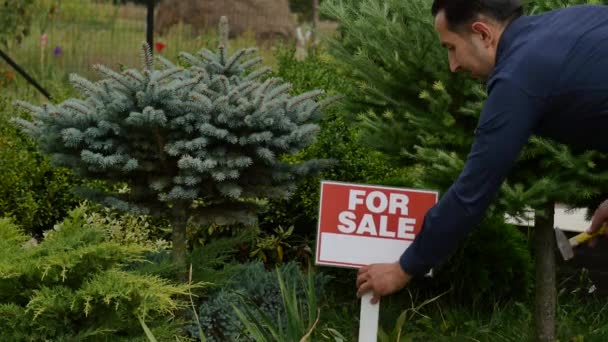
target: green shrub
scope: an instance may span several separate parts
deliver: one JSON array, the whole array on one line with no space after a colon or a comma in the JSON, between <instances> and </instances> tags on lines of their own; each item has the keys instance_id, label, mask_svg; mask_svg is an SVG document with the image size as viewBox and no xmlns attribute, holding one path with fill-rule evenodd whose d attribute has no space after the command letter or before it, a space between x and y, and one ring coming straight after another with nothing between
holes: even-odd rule
<instances>
[{"instance_id":1,"label":"green shrub","mask_svg":"<svg viewBox=\"0 0 608 342\"><path fill-rule=\"evenodd\" d=\"M298 284L285 281L283 275L277 270L277 275L282 303L283 313L276 317L269 317L259 306L249 307L245 307L244 310L234 306L233 307L237 315L249 334L258 342L275 341L279 342L302 341L312 340L319 330L318 325L320 319L321 309L317 304L317 300L314 282L314 276L309 270L306 285L301 285L304 289L304 296L298 294Z\"/></svg>"},{"instance_id":2,"label":"green shrub","mask_svg":"<svg viewBox=\"0 0 608 342\"><path fill-rule=\"evenodd\" d=\"M192 279L196 282L210 282L219 286L232 276L234 272L234 268L225 266L237 261L246 261L247 257L242 255L244 247L250 244L253 240L258 232L253 229L245 229L239 228L239 231L233 231L234 235L228 236L215 236L203 245L195 245L189 256L189 261L192 266Z\"/></svg>"},{"instance_id":3,"label":"green shrub","mask_svg":"<svg viewBox=\"0 0 608 342\"><path fill-rule=\"evenodd\" d=\"M453 301L462 304L471 303L481 307L510 299L525 300L531 297L534 281L533 264L526 236L514 226L506 224L500 219L490 218L483 221L461 248L443 265L436 268L432 279L424 279L414 286L421 288L436 288L437 292L451 289L448 298Z\"/></svg>"},{"instance_id":4,"label":"green shrub","mask_svg":"<svg viewBox=\"0 0 608 342\"><path fill-rule=\"evenodd\" d=\"M349 123L346 114L347 108L336 104L327 110L327 114L321 124L321 131L317 137L316 142L293 158L293 162L315 158L329 159L334 161L333 166L323 171L317 176L308 178L298 183L297 189L288 200L271 200L268 209L260 217L260 226L263 230L271 232L280 226L285 228L294 226L294 237L301 237L315 233L318 213L320 184L321 180L382 184L384 179L398 175L399 171L393 168L382 154L367 147L359 138L359 130ZM330 94L348 94L352 92L351 84L336 70L335 65L323 52L314 53L303 61L295 60L293 50L285 49L276 53L279 67L276 75L291 83L295 92L318 88L326 90Z\"/></svg>"},{"instance_id":5,"label":"green shrub","mask_svg":"<svg viewBox=\"0 0 608 342\"><path fill-rule=\"evenodd\" d=\"M33 142L20 133L9 121L13 111L8 98L0 97L0 175L0 217L12 217L29 234L41 236L43 231L52 228L54 224L62 219L68 211L76 205L77 201L71 190L73 185L80 183L68 170L64 169L53 168L47 159L36 151Z\"/></svg>"},{"instance_id":6,"label":"green shrub","mask_svg":"<svg viewBox=\"0 0 608 342\"><path fill-rule=\"evenodd\" d=\"M200 304L198 316L202 327L208 341L220 341L249 340L243 324L233 310L233 305L244 311L243 301L249 305L256 306L267 316L275 319L280 316L286 318L284 310L280 286L275 272L267 271L262 263L255 262L230 267L232 276L225 284L208 294L207 298ZM296 292L299 298L305 295L307 285L301 273L297 264L292 262L281 266L278 270L286 283L295 284ZM321 273L315 273L314 278L314 284L316 298L321 298L329 278ZM198 336L198 327L194 322L188 329L193 336Z\"/></svg>"},{"instance_id":7,"label":"green shrub","mask_svg":"<svg viewBox=\"0 0 608 342\"><path fill-rule=\"evenodd\" d=\"M187 293L188 285L177 286L160 277L125 271L121 265L141 261L148 248L135 244L120 244L107 240L107 229L103 226L87 224L83 208L71 212L69 217L54 229L47 232L44 241L39 244L32 242L26 243L28 238L21 229L6 219L0 220L0 341L78 340L82 341L126 338L130 339L143 337L144 333L137 318L141 318L155 326L159 335L177 329L175 323L169 319L182 305L181 299Z\"/></svg>"},{"instance_id":8,"label":"green shrub","mask_svg":"<svg viewBox=\"0 0 608 342\"><path fill-rule=\"evenodd\" d=\"M329 54L321 48L314 49L310 49L308 58L301 60L297 60L295 56L295 48L292 46L279 46L276 50L275 55L277 62L277 68L275 75L282 78L292 85L292 93L300 93L316 89L322 89L331 94L340 94L344 95L349 94L354 90L353 85L348 78L344 77L338 68L339 64L335 62ZM333 106L329 110L337 107Z\"/></svg>"},{"instance_id":9,"label":"green shrub","mask_svg":"<svg viewBox=\"0 0 608 342\"><path fill-rule=\"evenodd\" d=\"M150 216L132 214L120 212L114 209L100 206L85 201L83 207L85 211L85 218L86 224L96 226L104 227L108 236L109 240L121 244L134 244L143 245L154 250L159 250L168 249L170 246L167 238L170 234L171 230L168 224L163 224Z\"/></svg>"}]
</instances>

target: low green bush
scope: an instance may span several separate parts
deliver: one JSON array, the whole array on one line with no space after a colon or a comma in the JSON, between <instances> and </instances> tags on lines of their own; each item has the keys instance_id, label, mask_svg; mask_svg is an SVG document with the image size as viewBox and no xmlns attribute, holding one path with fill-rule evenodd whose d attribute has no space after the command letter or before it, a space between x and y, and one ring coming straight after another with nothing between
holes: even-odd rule
<instances>
[{"instance_id":1,"label":"low green bush","mask_svg":"<svg viewBox=\"0 0 608 342\"><path fill-rule=\"evenodd\" d=\"M240 264L227 267L232 275L225 283L211 291L200 304L198 315L200 323L208 341L233 341L237 340L246 341L251 340L242 322L234 311L233 305L243 311L248 307L257 307L267 316L273 319L275 324L279 324L276 320L280 315L283 319L287 316L283 303L280 286L275 272L265 270L264 263L254 262L245 264ZM298 298L304 297L308 285L305 277L303 277L297 263L292 262L279 267L278 272L282 275L284 282L293 285ZM316 272L313 279L316 298L323 298L324 289L329 279L324 273ZM193 337L198 337L198 326L195 321L188 328Z\"/></svg>"},{"instance_id":2,"label":"low green bush","mask_svg":"<svg viewBox=\"0 0 608 342\"><path fill-rule=\"evenodd\" d=\"M161 277L126 271L124 265L141 261L149 248L133 243L120 244L109 240L106 228L100 225L88 224L82 207L72 211L67 219L46 233L45 239L39 244L32 240L16 225L5 219L0 219L0 341L65 341L138 340L145 336L138 319L144 320L160 336L177 332L179 327L171 317L184 306L189 285L175 285Z\"/></svg>"},{"instance_id":3,"label":"low green bush","mask_svg":"<svg viewBox=\"0 0 608 342\"><path fill-rule=\"evenodd\" d=\"M90 225L103 227L108 235L109 240L121 244L134 244L143 245L154 250L162 250L167 249L171 246L169 242L171 230L168 224L150 216L125 213L119 211L111 208L105 207L85 201L81 207L85 210L84 215L86 223Z\"/></svg>"},{"instance_id":4,"label":"low green bush","mask_svg":"<svg viewBox=\"0 0 608 342\"><path fill-rule=\"evenodd\" d=\"M79 184L79 180L75 178L71 172L65 169L52 167L47 158L38 153L33 142L21 133L17 129L9 120L16 113L9 97L0 97L0 175L0 217L12 217L26 233L40 237L44 231L50 229L65 216L68 211L77 205L77 200L72 191L73 186Z\"/></svg>"},{"instance_id":5,"label":"low green bush","mask_svg":"<svg viewBox=\"0 0 608 342\"><path fill-rule=\"evenodd\" d=\"M430 292L432 296L444 291L449 291L445 298L449 301L458 304L475 306L480 308L498 302L502 302L510 300L526 300L530 298L534 284L533 261L528 245L527 237L514 226L506 224L499 218L488 218L481 223L479 227L474 230L462 246L442 265L435 268L432 278L421 278L414 280L412 289Z\"/></svg>"}]
</instances>

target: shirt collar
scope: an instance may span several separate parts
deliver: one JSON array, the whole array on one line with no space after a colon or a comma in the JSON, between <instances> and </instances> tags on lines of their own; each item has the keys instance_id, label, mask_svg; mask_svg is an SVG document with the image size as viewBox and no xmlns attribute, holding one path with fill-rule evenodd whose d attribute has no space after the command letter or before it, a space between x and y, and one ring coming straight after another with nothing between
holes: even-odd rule
<instances>
[{"instance_id":1,"label":"shirt collar","mask_svg":"<svg viewBox=\"0 0 608 342\"><path fill-rule=\"evenodd\" d=\"M525 24L526 20L523 19L527 16L520 16L509 23L503 32L499 41L496 54L495 71L501 62L502 62L517 36L519 35L526 25Z\"/></svg>"}]
</instances>

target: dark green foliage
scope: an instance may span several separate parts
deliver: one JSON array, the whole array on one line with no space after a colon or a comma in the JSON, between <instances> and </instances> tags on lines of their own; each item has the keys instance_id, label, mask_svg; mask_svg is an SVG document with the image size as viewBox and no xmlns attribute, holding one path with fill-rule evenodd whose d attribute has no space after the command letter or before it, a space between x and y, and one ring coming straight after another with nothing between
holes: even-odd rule
<instances>
[{"instance_id":1,"label":"dark green foliage","mask_svg":"<svg viewBox=\"0 0 608 342\"><path fill-rule=\"evenodd\" d=\"M367 146L359 138L359 130L350 124L344 108L339 104L329 109L321 125L321 130L314 144L289 160L297 161L317 158L334 160L334 164L316 177L307 178L298 184L298 188L288 200L271 201L267 211L260 216L260 226L267 231L272 231L279 226L286 227L294 226L294 234L302 236L316 232L316 224L318 212L320 181L325 180L382 184L384 179L398 174L385 157ZM294 90L301 91L318 88L326 90L330 94L349 95L353 90L349 82L336 70L336 65L326 54L319 52L313 54L303 61L295 60L293 50L280 50L277 55L279 63L278 76L292 84Z\"/></svg>"},{"instance_id":2,"label":"dark green foliage","mask_svg":"<svg viewBox=\"0 0 608 342\"><path fill-rule=\"evenodd\" d=\"M513 342L536 341L534 333L534 311L530 309L533 304L528 301L503 303L487 301L488 311L466 305L456 305L442 298L421 308L417 308L426 300L423 298L410 305L406 305L396 308L397 312L384 322L381 321L381 327L387 332L397 327L401 327L402 338L406 336L416 341L434 341L443 342L462 341ZM588 286L582 283L575 290L567 290L560 285L557 312L557 332L556 341L604 341L608 339L608 328L605 323L608 318L605 297L594 293L588 293ZM406 318L403 322L396 319L402 312L406 312ZM381 319L387 312L381 311ZM575 292L580 293L581 297L574 295Z\"/></svg>"},{"instance_id":3,"label":"dark green foliage","mask_svg":"<svg viewBox=\"0 0 608 342\"><path fill-rule=\"evenodd\" d=\"M258 231L251 228L239 228L233 236L215 236L203 245L195 245L189 256L189 261L192 266L192 279L196 282L208 282L220 285L224 283L226 279L231 277L235 269L231 267L224 267L239 257L241 250L253 241Z\"/></svg>"},{"instance_id":4,"label":"dark green foliage","mask_svg":"<svg viewBox=\"0 0 608 342\"><path fill-rule=\"evenodd\" d=\"M200 322L206 335L207 341L233 341L239 338L247 340L243 325L233 310L233 305L243 310L245 306L257 306L269 317L275 319L280 316L286 318L284 310L279 283L276 272L266 270L262 263L256 262L253 263L230 266L233 276L222 286L209 293L207 298L200 304L199 313ZM297 264L292 262L278 268L285 282L296 286L296 293L299 298L303 297L307 287L305 277L303 277ZM314 273L314 287L316 292L316 298L321 298L329 278L321 273ZM197 327L193 324L189 330L193 335L197 336Z\"/></svg>"},{"instance_id":5,"label":"dark green foliage","mask_svg":"<svg viewBox=\"0 0 608 342\"><path fill-rule=\"evenodd\" d=\"M279 46L274 54L277 59L278 67L275 73L276 76L291 84L293 93L300 93L310 91L316 89L323 89L329 94L339 94L341 95L350 94L354 89L348 78L344 77L338 68L340 65L331 59L333 58L320 48L314 49L310 49L308 57L302 61L295 59L295 48L288 46ZM333 106L328 108L328 112L336 112L341 110L338 106Z\"/></svg>"},{"instance_id":6,"label":"dark green foliage","mask_svg":"<svg viewBox=\"0 0 608 342\"><path fill-rule=\"evenodd\" d=\"M448 69L445 51L438 42L430 13L430 2L425 0L404 1L392 0L387 1L373 0L360 1L355 5L343 1L327 0L322 9L343 24L338 38L329 40L331 54L350 81L357 86L357 91L346 99L353 109L351 114L357 115L361 122L364 141L372 147L385 153L398 161L403 166L410 166L415 160L409 153L416 153L414 145L430 146L464 154L468 152L479 113L475 111L460 111L463 106L471 107L471 103L478 103L483 97L475 87L477 83L460 74L453 74ZM423 95L425 92L442 104L448 102L445 109L433 110ZM434 94L437 90L443 94ZM425 132L429 127L433 130Z\"/></svg>"},{"instance_id":7,"label":"dark green foliage","mask_svg":"<svg viewBox=\"0 0 608 342\"><path fill-rule=\"evenodd\" d=\"M8 98L0 97L0 175L0 216L14 218L27 233L38 236L42 236L42 232L52 228L54 224L64 217L67 212L77 204L76 198L71 190L72 186L80 182L66 169L52 167L47 158L37 152L34 143L17 130L9 121L13 109Z\"/></svg>"},{"instance_id":8,"label":"dark green foliage","mask_svg":"<svg viewBox=\"0 0 608 342\"><path fill-rule=\"evenodd\" d=\"M449 72L445 52L438 41L433 27L429 1L365 0L355 4L339 1L327 0L324 7L325 11L343 24L338 38L330 41L330 52L351 81L359 86L355 96L346 98L352 108L358 108L362 135L365 142L385 154L409 173L404 179L401 175L390 177L385 183L439 190L440 194L450 186L461 170L473 140L473 134L485 96L482 86L465 76ZM502 223L503 207L487 212L484 223L474 230L466 244L444 265L436 270L432 283L440 293L453 285L455 289L448 295L454 300L469 302L490 296L500 299L515 295L526 295L530 286L530 259L525 239L512 227L508 228ZM425 279L420 279L421 289L427 288ZM491 260L501 261L501 267L497 267Z\"/></svg>"},{"instance_id":9,"label":"dark green foliage","mask_svg":"<svg viewBox=\"0 0 608 342\"><path fill-rule=\"evenodd\" d=\"M314 275L309 269L306 285L287 281L282 273L277 269L277 275L283 309L281 314L275 318L269 316L257 305L247 307L243 310L233 306L236 313L248 332L255 341L273 341L282 342L315 340L319 338L318 324L321 317L321 309L318 305L315 288ZM299 290L303 287L304 291Z\"/></svg>"},{"instance_id":10,"label":"dark green foliage","mask_svg":"<svg viewBox=\"0 0 608 342\"><path fill-rule=\"evenodd\" d=\"M450 290L446 298L459 305L473 304L480 309L487 309L495 303L511 299L520 300L525 300L532 294L533 284L533 267L532 258L528 248L526 236L514 226L506 224L500 219L487 219L481 223L477 229L448 262L435 269L433 278L425 278L413 283L413 288L435 294Z\"/></svg>"},{"instance_id":11,"label":"dark green foliage","mask_svg":"<svg viewBox=\"0 0 608 342\"><path fill-rule=\"evenodd\" d=\"M107 240L106 229L102 226L86 224L85 211L81 208L73 211L65 221L47 233L43 242L38 245L31 241L27 243L28 237L6 219L0 220L0 340L6 341L74 340L89 341L112 339L143 337L143 332L138 321L140 317L165 331L170 328L167 319L182 305L180 301L187 292L187 286L175 286L162 278L125 271L121 265L141 260L147 248L134 244L118 244Z\"/></svg>"}]
</instances>

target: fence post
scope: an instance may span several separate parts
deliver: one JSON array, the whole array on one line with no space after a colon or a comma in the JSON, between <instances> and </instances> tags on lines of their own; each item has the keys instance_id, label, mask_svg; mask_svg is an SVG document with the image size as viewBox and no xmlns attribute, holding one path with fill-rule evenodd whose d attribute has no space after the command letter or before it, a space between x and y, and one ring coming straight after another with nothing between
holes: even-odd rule
<instances>
[{"instance_id":1,"label":"fence post","mask_svg":"<svg viewBox=\"0 0 608 342\"><path fill-rule=\"evenodd\" d=\"M0 48L0 57L6 61L10 66L20 74L41 93L48 99L53 100L50 94L24 70L5 53Z\"/></svg>"},{"instance_id":2,"label":"fence post","mask_svg":"<svg viewBox=\"0 0 608 342\"><path fill-rule=\"evenodd\" d=\"M154 49L154 43L153 39L154 29L154 14L155 4L156 0L148 0L147 3L147 15L146 36L147 44L148 44L152 53L153 53Z\"/></svg>"},{"instance_id":3,"label":"fence post","mask_svg":"<svg viewBox=\"0 0 608 342\"><path fill-rule=\"evenodd\" d=\"M312 40L314 45L316 45L318 36L317 32L319 23L319 0L312 0Z\"/></svg>"}]
</instances>

